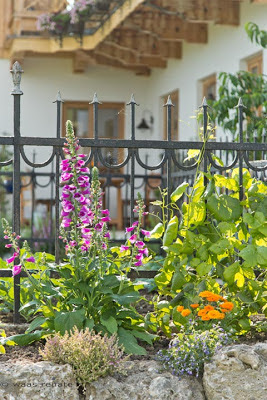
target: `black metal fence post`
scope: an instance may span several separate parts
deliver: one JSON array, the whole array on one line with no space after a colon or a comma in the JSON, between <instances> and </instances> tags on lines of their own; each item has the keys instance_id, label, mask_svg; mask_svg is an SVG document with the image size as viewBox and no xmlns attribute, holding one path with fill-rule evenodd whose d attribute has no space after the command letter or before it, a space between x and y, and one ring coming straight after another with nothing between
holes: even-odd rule
<instances>
[{"instance_id":1,"label":"black metal fence post","mask_svg":"<svg viewBox=\"0 0 267 400\"><path fill-rule=\"evenodd\" d=\"M13 147L14 151L13 162L13 204L12 206L13 218L12 222L13 230L18 235L20 235L20 190L21 185L20 168L20 98L23 93L20 88L21 76L23 71L19 63L16 61L13 65L13 67L11 71L14 87L11 93L14 97L14 138ZM14 316L13 314L14 323L19 323L20 317L19 309L20 307L20 274L14 276Z\"/></svg>"},{"instance_id":2,"label":"black metal fence post","mask_svg":"<svg viewBox=\"0 0 267 400\"><path fill-rule=\"evenodd\" d=\"M167 205L171 204L170 203L170 199L172 183L171 172L171 149L167 149L165 155L166 153L166 159L167 159L166 163L167 175ZM172 140L172 107L174 107L170 96L169 94L166 104L163 106L167 108L167 141L170 143ZM167 216L168 222L170 219L170 210L168 206L167 211Z\"/></svg>"},{"instance_id":3,"label":"black metal fence post","mask_svg":"<svg viewBox=\"0 0 267 400\"><path fill-rule=\"evenodd\" d=\"M239 143L242 144L243 142L243 110L244 106L241 98L239 98L239 101L237 106L236 107L238 110L238 117L239 135ZM243 199L244 192L243 187L243 152L242 148L239 152L239 200L242 201Z\"/></svg>"},{"instance_id":4,"label":"black metal fence post","mask_svg":"<svg viewBox=\"0 0 267 400\"><path fill-rule=\"evenodd\" d=\"M135 148L132 148L130 152L131 153L130 178L130 225L132 225L134 220L134 211L133 213L135 198L135 156L136 158L135 152ZM130 101L130 102L126 104L129 105L131 110L131 141L134 142L135 140L135 107L139 105L135 102L134 94L132 94Z\"/></svg>"}]
</instances>

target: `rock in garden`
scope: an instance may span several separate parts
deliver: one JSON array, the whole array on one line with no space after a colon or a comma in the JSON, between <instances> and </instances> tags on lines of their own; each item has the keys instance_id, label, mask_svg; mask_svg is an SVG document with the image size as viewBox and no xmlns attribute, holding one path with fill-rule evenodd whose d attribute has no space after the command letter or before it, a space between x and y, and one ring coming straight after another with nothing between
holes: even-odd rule
<instances>
[{"instance_id":1,"label":"rock in garden","mask_svg":"<svg viewBox=\"0 0 267 400\"><path fill-rule=\"evenodd\" d=\"M204 392L202 386L196 378L186 378L180 379L172 375L168 372L159 372L160 366L156 361L130 361L125 363L125 370L126 376L118 376L102 378L97 381L92 383L86 387L86 400L175 400L205 400Z\"/></svg>"},{"instance_id":2,"label":"rock in garden","mask_svg":"<svg viewBox=\"0 0 267 400\"><path fill-rule=\"evenodd\" d=\"M23 364L19 363L18 364L5 362L7 363L0 363L0 399L3 400L64 400L79 400L79 397L76 383L72 369L69 365L58 365L48 362L43 362Z\"/></svg>"},{"instance_id":3,"label":"rock in garden","mask_svg":"<svg viewBox=\"0 0 267 400\"><path fill-rule=\"evenodd\" d=\"M211 362L205 365L203 383L207 400L267 400L267 343L258 343L253 346L249 346L244 344L230 346L222 350L214 356Z\"/></svg>"}]
</instances>

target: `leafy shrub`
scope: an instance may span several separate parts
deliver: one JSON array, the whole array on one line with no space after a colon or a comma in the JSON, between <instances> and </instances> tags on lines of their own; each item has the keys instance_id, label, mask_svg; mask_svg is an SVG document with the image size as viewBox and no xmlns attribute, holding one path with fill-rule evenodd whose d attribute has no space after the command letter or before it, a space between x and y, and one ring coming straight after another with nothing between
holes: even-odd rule
<instances>
[{"instance_id":1,"label":"leafy shrub","mask_svg":"<svg viewBox=\"0 0 267 400\"><path fill-rule=\"evenodd\" d=\"M206 173L199 173L193 186L189 187L188 183L183 183L171 194L171 204L162 203L164 217L159 222L151 233L151 238L162 238L163 249L167 252L164 264L155 279L160 297L155 307L155 312L147 316L146 321L148 327L155 331L159 328L167 335L171 337L172 327L180 329L188 320L180 313L176 311L179 304L189 310L190 304L198 303L201 299L199 294L206 290L220 294L235 305L228 328L242 334L250 330L252 326L250 315L267 313L266 281L267 249L266 235L267 231L267 186L262 182L252 177L247 170L243 168L243 200L239 201L239 174L238 169L234 169L229 176ZM178 202L185 194L189 199L180 206ZM168 208L171 214L170 221L166 217ZM263 322L257 329L267 329ZM209 183L204 185L204 175Z\"/></svg>"},{"instance_id":2,"label":"leafy shrub","mask_svg":"<svg viewBox=\"0 0 267 400\"><path fill-rule=\"evenodd\" d=\"M64 364L68 363L72 366L78 383L83 385L89 383L107 375L111 375L115 372L122 372L124 358L122 349L118 344L115 334L110 337L106 335L97 334L87 328L83 331L79 331L76 326L71 333L66 332L62 337L59 333L48 339L43 350L40 350L40 354L43 356L44 360L50 361L55 363Z\"/></svg>"},{"instance_id":3,"label":"leafy shrub","mask_svg":"<svg viewBox=\"0 0 267 400\"><path fill-rule=\"evenodd\" d=\"M183 330L174 336L170 343L168 350L160 350L157 354L157 360L163 363L163 368L170 371L173 375L181 377L184 375L191 375L200 376L203 372L204 363L210 361L215 352L219 350L223 346L232 343L232 338L229 333L225 332L222 328L214 327L209 330L201 332L194 330L193 324L187 331Z\"/></svg>"}]
</instances>

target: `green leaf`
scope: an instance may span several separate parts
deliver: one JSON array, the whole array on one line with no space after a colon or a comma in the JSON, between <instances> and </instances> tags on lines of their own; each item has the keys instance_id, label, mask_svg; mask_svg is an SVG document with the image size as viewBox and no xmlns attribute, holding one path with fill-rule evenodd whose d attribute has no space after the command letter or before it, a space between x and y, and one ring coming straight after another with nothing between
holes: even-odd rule
<instances>
[{"instance_id":1,"label":"green leaf","mask_svg":"<svg viewBox=\"0 0 267 400\"><path fill-rule=\"evenodd\" d=\"M138 330L132 330L131 333L137 338L150 344L151 346L153 343L153 341L156 337L156 335L146 332L136 331Z\"/></svg>"},{"instance_id":2,"label":"green leaf","mask_svg":"<svg viewBox=\"0 0 267 400\"><path fill-rule=\"evenodd\" d=\"M230 267L225 268L223 275L225 279L229 284L233 284L235 280L235 276L240 270L240 266L238 261L229 266Z\"/></svg>"},{"instance_id":3,"label":"green leaf","mask_svg":"<svg viewBox=\"0 0 267 400\"><path fill-rule=\"evenodd\" d=\"M231 247L231 243L226 239L222 239L210 246L209 250L213 253L218 254L224 254L225 252L225 250L229 249Z\"/></svg>"},{"instance_id":4,"label":"green leaf","mask_svg":"<svg viewBox=\"0 0 267 400\"><path fill-rule=\"evenodd\" d=\"M180 185L179 185L171 195L171 201L175 202L182 197L182 196L186 190L189 185L188 183L184 182Z\"/></svg>"},{"instance_id":5,"label":"green leaf","mask_svg":"<svg viewBox=\"0 0 267 400\"><path fill-rule=\"evenodd\" d=\"M0 345L0 353L5 354L6 350L5 352L5 347L2 345Z\"/></svg>"},{"instance_id":6,"label":"green leaf","mask_svg":"<svg viewBox=\"0 0 267 400\"><path fill-rule=\"evenodd\" d=\"M186 282L186 280L183 274L179 271L176 271L173 276L172 283L171 287L172 291L176 292L177 290L181 289Z\"/></svg>"},{"instance_id":7,"label":"green leaf","mask_svg":"<svg viewBox=\"0 0 267 400\"><path fill-rule=\"evenodd\" d=\"M26 331L26 333L28 333L34 330L38 327L40 327L45 321L46 323L46 318L41 316L37 317L30 323L30 324Z\"/></svg>"},{"instance_id":8,"label":"green leaf","mask_svg":"<svg viewBox=\"0 0 267 400\"><path fill-rule=\"evenodd\" d=\"M257 246L257 261L260 265L265 266L267 265L267 247L259 246Z\"/></svg>"},{"instance_id":9,"label":"green leaf","mask_svg":"<svg viewBox=\"0 0 267 400\"><path fill-rule=\"evenodd\" d=\"M205 203L204 201L200 201L197 203L192 202L189 204L185 204L185 202L183 206L184 210L184 219L183 223L185 227L190 227L188 228L196 227L204 222L204 221L206 217L206 208Z\"/></svg>"},{"instance_id":10,"label":"green leaf","mask_svg":"<svg viewBox=\"0 0 267 400\"><path fill-rule=\"evenodd\" d=\"M54 323L55 325L55 330L63 335L66 331L70 332L74 327L75 325L78 329L82 329L84 320L85 318L85 310L80 310L68 312L57 312Z\"/></svg>"},{"instance_id":11,"label":"green leaf","mask_svg":"<svg viewBox=\"0 0 267 400\"><path fill-rule=\"evenodd\" d=\"M105 326L110 333L113 334L117 332L118 328L117 322L115 318L111 316L109 318L105 319L101 317L100 320L103 326Z\"/></svg>"},{"instance_id":12,"label":"green leaf","mask_svg":"<svg viewBox=\"0 0 267 400\"><path fill-rule=\"evenodd\" d=\"M256 247L253 245L247 245L244 249L240 251L239 255L246 261L247 266L249 266L253 267L257 265L257 254Z\"/></svg>"},{"instance_id":13,"label":"green leaf","mask_svg":"<svg viewBox=\"0 0 267 400\"><path fill-rule=\"evenodd\" d=\"M163 244L164 246L168 246L172 244L173 241L177 238L178 226L178 220L177 216L174 216L169 222L167 226L166 230L163 237Z\"/></svg>"},{"instance_id":14,"label":"green leaf","mask_svg":"<svg viewBox=\"0 0 267 400\"><path fill-rule=\"evenodd\" d=\"M242 213L242 208L238 199L231 197L227 195L220 195L218 199L215 195L213 195L207 199L207 207L212 214L214 215L217 220L222 221L230 222L235 221L239 219Z\"/></svg>"},{"instance_id":15,"label":"green leaf","mask_svg":"<svg viewBox=\"0 0 267 400\"><path fill-rule=\"evenodd\" d=\"M154 238L157 239L162 237L164 231L164 227L162 223L158 223L153 229L150 233L150 238Z\"/></svg>"},{"instance_id":16,"label":"green leaf","mask_svg":"<svg viewBox=\"0 0 267 400\"><path fill-rule=\"evenodd\" d=\"M118 294L114 294L110 297L114 300L119 304L126 306L132 303L135 303L138 299L139 301L140 296L139 292L135 291L133 291L128 293L120 295Z\"/></svg>"},{"instance_id":17,"label":"green leaf","mask_svg":"<svg viewBox=\"0 0 267 400\"><path fill-rule=\"evenodd\" d=\"M120 327L118 331L119 342L120 343L118 344L123 346L125 351L127 354L146 355L146 350L140 346L139 346L135 337L129 330L125 330L124 328Z\"/></svg>"},{"instance_id":18,"label":"green leaf","mask_svg":"<svg viewBox=\"0 0 267 400\"><path fill-rule=\"evenodd\" d=\"M243 330L248 331L250 330L250 322L249 318L243 318L239 320L238 323L241 327Z\"/></svg>"},{"instance_id":19,"label":"green leaf","mask_svg":"<svg viewBox=\"0 0 267 400\"><path fill-rule=\"evenodd\" d=\"M208 274L211 270L212 269L212 265L210 264L208 264L204 262L203 262L197 266L196 270L199 276L203 276Z\"/></svg>"},{"instance_id":20,"label":"green leaf","mask_svg":"<svg viewBox=\"0 0 267 400\"><path fill-rule=\"evenodd\" d=\"M21 334L15 335L0 339L1 344L5 344L9 342L10 341L20 346L25 346L31 343L39 340L43 337L44 333L44 331L35 331L37 332Z\"/></svg>"},{"instance_id":21,"label":"green leaf","mask_svg":"<svg viewBox=\"0 0 267 400\"><path fill-rule=\"evenodd\" d=\"M188 149L187 156L184 160L184 162L188 160L190 160L194 158L197 158L199 156L200 152L200 150L196 149L190 149L189 151Z\"/></svg>"},{"instance_id":22,"label":"green leaf","mask_svg":"<svg viewBox=\"0 0 267 400\"><path fill-rule=\"evenodd\" d=\"M88 319L90 318L86 318L84 325L84 327L90 329L88 330L92 330L95 324L94 319L92 318Z\"/></svg>"}]
</instances>

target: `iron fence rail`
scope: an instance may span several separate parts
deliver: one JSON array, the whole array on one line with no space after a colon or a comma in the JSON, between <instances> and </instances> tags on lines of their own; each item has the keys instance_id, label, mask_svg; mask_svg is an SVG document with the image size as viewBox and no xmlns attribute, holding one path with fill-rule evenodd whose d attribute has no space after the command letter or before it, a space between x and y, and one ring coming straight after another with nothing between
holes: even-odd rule
<instances>
[{"instance_id":1,"label":"iron fence rail","mask_svg":"<svg viewBox=\"0 0 267 400\"><path fill-rule=\"evenodd\" d=\"M129 180L130 224L134 217L133 213L135 197L135 182L137 178L137 165L145 171L154 171L159 170L163 171L162 178L167 189L167 203L169 201L175 178L172 174L181 171L189 172L195 170L197 163L187 164L183 163L177 155L177 151L182 150L186 151L191 149L204 150L203 157L203 170L207 173L209 164L215 171L224 172L235 167L239 168L239 183L240 187L239 198L243 199L243 179L242 172L244 167L261 174L267 170L267 164L259 165L251 162L250 154L254 155L258 152L263 155L267 155L266 135L263 135L263 143L251 143L243 141L243 105L240 99L237 109L239 118L238 131L239 142L225 142L207 141L203 149L203 142L183 141L172 141L172 131L171 122L173 105L170 97L165 105L167 114L167 140L137 140L135 136L136 122L135 112L137 105L133 95L127 105L130 109L130 139L105 139L99 138L98 118L98 107L100 103L96 95L92 102L94 121L93 138L83 138L79 140L81 147L89 147L91 150L86 161L86 166L92 162L96 165L100 165L115 173L127 165L129 169ZM20 86L22 70L19 63L15 62L11 71L13 78L14 88L12 92L14 99L14 130L13 137L0 137L0 145L13 146L13 158L0 163L0 167L7 166L13 164L13 182L12 225L15 232L20 235L20 215L21 211L20 196L21 159L31 168L40 168L45 167L54 162L55 166L54 184L55 188L55 254L56 262L59 262L59 237L60 215L60 160L64 157L62 148L65 140L61 134L61 110L63 101L59 93L55 101L57 118L55 138L43 138L20 135L20 124L21 110L20 106L22 93ZM23 150L25 145L51 147L53 152L45 162L41 163L30 161ZM149 165L140 158L140 149L158 149L163 155L158 165ZM14 277L14 322L18 324L20 316L19 312L20 302L20 279L26 275L22 273ZM124 160L118 164L109 162L103 155L102 150L106 148L113 149L123 148L126 154ZM223 166L218 164L212 157L212 153L217 151L229 151L232 155L227 163ZM208 139L208 106L205 97L202 105L203 119L203 138ZM9 277L13 275L10 270L0 269L0 277Z\"/></svg>"}]
</instances>

